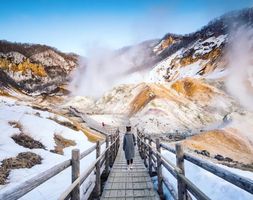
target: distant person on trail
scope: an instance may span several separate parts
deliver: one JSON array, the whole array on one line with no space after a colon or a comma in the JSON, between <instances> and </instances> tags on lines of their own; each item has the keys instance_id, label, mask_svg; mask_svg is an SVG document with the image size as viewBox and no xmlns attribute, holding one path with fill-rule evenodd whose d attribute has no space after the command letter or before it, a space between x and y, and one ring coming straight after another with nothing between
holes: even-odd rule
<instances>
[{"instance_id":1,"label":"distant person on trail","mask_svg":"<svg viewBox=\"0 0 253 200\"><path fill-rule=\"evenodd\" d=\"M103 121L102 124L103 128L105 125Z\"/></svg>"},{"instance_id":2,"label":"distant person on trail","mask_svg":"<svg viewBox=\"0 0 253 200\"><path fill-rule=\"evenodd\" d=\"M125 153L125 157L127 161L127 170L132 170L133 168L132 163L133 165L133 159L135 154L135 150L136 140L134 134L133 135L131 131L131 127L132 126L128 125L126 127L126 132L124 136L123 143L123 149Z\"/></svg>"}]
</instances>

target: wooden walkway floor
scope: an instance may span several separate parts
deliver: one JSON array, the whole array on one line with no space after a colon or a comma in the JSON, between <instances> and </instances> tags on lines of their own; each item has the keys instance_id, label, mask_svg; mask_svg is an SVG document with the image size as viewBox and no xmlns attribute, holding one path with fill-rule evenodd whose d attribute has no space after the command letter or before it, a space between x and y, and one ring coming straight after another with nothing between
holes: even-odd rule
<instances>
[{"instance_id":1,"label":"wooden walkway floor","mask_svg":"<svg viewBox=\"0 0 253 200\"><path fill-rule=\"evenodd\" d=\"M127 167L124 152L121 145L119 149L118 154L115 161L112 169L110 173L102 194L101 200L158 200L160 199L156 191L154 190L152 181L150 177L146 168L145 167L137 149L137 147L135 151L135 156L133 164L133 170L127 171Z\"/></svg>"}]
</instances>

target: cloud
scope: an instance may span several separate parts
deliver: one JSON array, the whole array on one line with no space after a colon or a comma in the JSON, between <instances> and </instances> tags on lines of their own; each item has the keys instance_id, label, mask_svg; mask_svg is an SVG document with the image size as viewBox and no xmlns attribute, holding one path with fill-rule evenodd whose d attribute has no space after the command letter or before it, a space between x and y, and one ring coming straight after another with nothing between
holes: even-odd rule
<instances>
[{"instance_id":1,"label":"cloud","mask_svg":"<svg viewBox=\"0 0 253 200\"><path fill-rule=\"evenodd\" d=\"M75 71L72 76L72 81L70 85L70 90L73 95L77 95L88 96L95 98L99 98L107 91L116 85L124 83L135 83L144 79L140 72L136 72L136 67L142 64L147 58L147 54L146 49L139 45L128 48L123 49L116 51L109 48L96 45L90 47L86 58L80 60L79 65Z\"/></svg>"},{"instance_id":2,"label":"cloud","mask_svg":"<svg viewBox=\"0 0 253 200\"><path fill-rule=\"evenodd\" d=\"M227 79L226 84L228 90L241 104L241 105L250 110L253 111L253 66L252 51L253 53L253 30L248 28L240 28L239 30L232 32L230 39L231 45L228 52L229 64L229 74Z\"/></svg>"}]
</instances>

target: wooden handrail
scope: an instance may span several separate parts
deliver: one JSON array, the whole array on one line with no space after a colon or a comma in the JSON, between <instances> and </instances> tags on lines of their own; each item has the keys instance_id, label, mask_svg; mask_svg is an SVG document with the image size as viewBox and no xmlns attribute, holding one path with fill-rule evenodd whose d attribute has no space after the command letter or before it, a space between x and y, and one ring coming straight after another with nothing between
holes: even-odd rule
<instances>
[{"instance_id":1,"label":"wooden handrail","mask_svg":"<svg viewBox=\"0 0 253 200\"><path fill-rule=\"evenodd\" d=\"M96 149L96 145L93 145L93 146L86 150L82 153L81 152L80 159L82 159L91 153Z\"/></svg>"},{"instance_id":2,"label":"wooden handrail","mask_svg":"<svg viewBox=\"0 0 253 200\"><path fill-rule=\"evenodd\" d=\"M61 172L72 165L74 161L73 156L77 154L72 154L72 158L62 162L43 172L20 184L15 187L0 194L0 199L9 200L15 200L23 196L32 190L48 180ZM117 136L113 138L115 138L111 143L91 165L78 177L77 178L76 177L77 173L74 177L76 178L74 182L63 192L59 198L60 199L67 199L71 196L70 195L74 188L75 189L78 184L82 184L85 180L92 172L94 169L96 164L101 161L102 164L105 163L105 156L112 146L115 146L115 151L117 151L119 146L119 139L120 137L118 132L116 132ZM91 153L96 150L96 145L93 145L93 146L86 150L80 154L80 157L76 156L75 160L77 159L81 160L82 159ZM102 145L106 142L104 140L100 142L100 145ZM79 196L79 193L74 194ZM76 170L78 170L78 166L77 165ZM73 170L72 172L72 178L73 176Z\"/></svg>"},{"instance_id":3,"label":"wooden handrail","mask_svg":"<svg viewBox=\"0 0 253 200\"><path fill-rule=\"evenodd\" d=\"M244 190L252 194L253 194L253 180L251 180L245 177L243 177L230 171L216 165L210 162L193 156L188 153L184 153L184 159L185 159L194 164L200 167L217 176ZM175 150L171 148L166 145L161 143L161 147L173 153L175 153Z\"/></svg>"},{"instance_id":4,"label":"wooden handrail","mask_svg":"<svg viewBox=\"0 0 253 200\"><path fill-rule=\"evenodd\" d=\"M104 126L103 128L102 124L98 123L98 122L87 115L79 111L75 108L71 106L70 106L69 110L76 116L79 117L88 124L89 127L99 132L104 135L111 135L112 131L113 133L115 132L117 128L111 125L106 124L105 128Z\"/></svg>"},{"instance_id":5,"label":"wooden handrail","mask_svg":"<svg viewBox=\"0 0 253 200\"><path fill-rule=\"evenodd\" d=\"M97 158L83 174L64 191L58 200L63 200L68 198L69 196L69 195L79 182L81 185L85 180L91 173L99 162L100 162L103 157L105 157L106 152L111 148L111 146L115 145L120 136L118 135L119 136L115 137L115 141L114 142L110 144L110 146L105 149L102 154L100 154ZM100 163L99 166L96 167L99 167L100 169ZM99 171L95 172L98 173L98 172ZM100 176L100 173L99 174Z\"/></svg>"},{"instance_id":6,"label":"wooden handrail","mask_svg":"<svg viewBox=\"0 0 253 200\"><path fill-rule=\"evenodd\" d=\"M198 199L208 200L210 198L204 194L201 190L188 179L186 177L183 172L184 172L184 166L182 163L184 159L185 159L198 166L217 176L238 187L252 194L253 194L253 181L247 178L233 173L225 169L215 165L208 161L202 160L204 159L197 158L187 153L183 152L179 144L178 151L162 143L158 143L158 141L155 141L148 137L137 131L138 148L142 157L146 159L143 155L144 155L152 158L148 158L154 166L154 162L157 164L158 159L155 159L154 155L156 155L156 158L161 158L161 163L178 181L178 189L179 193L178 200L185 199L190 199L189 195L183 190L185 189L195 196ZM170 151L171 153L176 154L177 158L177 165L176 165L170 161L163 155L158 151L158 145L166 150ZM164 182L166 187L173 193L175 193L175 190L172 191L172 188L168 182L167 183L162 179L158 177L158 190L160 182ZM156 149L151 145L156 143ZM144 140L148 139L148 143ZM145 150L148 149L148 152ZM172 195L175 197L175 194Z\"/></svg>"},{"instance_id":7,"label":"wooden handrail","mask_svg":"<svg viewBox=\"0 0 253 200\"><path fill-rule=\"evenodd\" d=\"M65 161L59 164L58 164L51 168L46 171L42 172L39 174L26 181L19 185L1 194L0 195L0 199L9 200L15 200L23 196L46 181L64 170L69 167L70 167L71 163L71 160L69 159Z\"/></svg>"},{"instance_id":8,"label":"wooden handrail","mask_svg":"<svg viewBox=\"0 0 253 200\"><path fill-rule=\"evenodd\" d=\"M83 181L88 177L95 167L96 164L100 161L103 156L103 154L102 154L93 162L92 163L89 168L82 173L81 176L74 181L62 194L58 199L58 200L62 200L66 199L71 192L77 185L77 184L81 182L82 179Z\"/></svg>"}]
</instances>

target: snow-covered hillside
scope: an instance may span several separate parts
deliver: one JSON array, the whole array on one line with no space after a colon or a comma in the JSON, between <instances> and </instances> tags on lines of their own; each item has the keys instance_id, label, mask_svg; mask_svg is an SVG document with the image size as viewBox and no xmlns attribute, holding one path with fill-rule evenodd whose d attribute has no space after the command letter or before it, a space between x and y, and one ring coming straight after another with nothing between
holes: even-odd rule
<instances>
[{"instance_id":1,"label":"snow-covered hillside","mask_svg":"<svg viewBox=\"0 0 253 200\"><path fill-rule=\"evenodd\" d=\"M83 132L79 130L75 130L74 126L70 120L62 116L46 111L36 110L29 106L23 105L16 101L8 98L1 97L0 104L0 165L1 175L0 194L10 189L36 175L71 157L71 150L74 148L78 148L81 152L95 144L91 143ZM56 199L71 182L71 173L69 168L26 195L22 199L34 199L34 195L36 194L36 199L44 200L49 199ZM95 155L93 154L81 161L84 163L95 159ZM81 166L82 170L88 166L83 164ZM83 192L88 183L87 181L83 188Z\"/></svg>"},{"instance_id":2,"label":"snow-covered hillside","mask_svg":"<svg viewBox=\"0 0 253 200\"><path fill-rule=\"evenodd\" d=\"M225 75L224 69L226 70L222 63L217 63L218 57L221 57L221 46L224 46L226 41L227 35L220 35L217 37L210 37L206 39L200 39L195 42L187 47L182 48L157 64L152 70L149 75L149 80L154 82L167 81L173 81L181 79L187 77L196 77L194 78L205 77L207 78L212 77L221 77Z\"/></svg>"}]
</instances>

